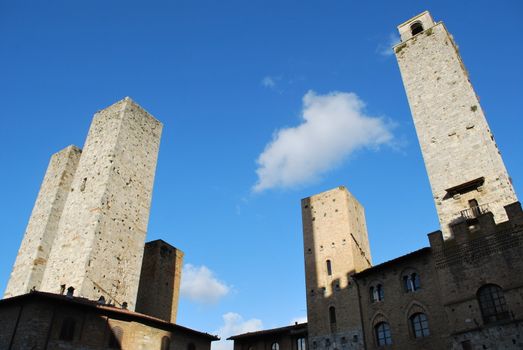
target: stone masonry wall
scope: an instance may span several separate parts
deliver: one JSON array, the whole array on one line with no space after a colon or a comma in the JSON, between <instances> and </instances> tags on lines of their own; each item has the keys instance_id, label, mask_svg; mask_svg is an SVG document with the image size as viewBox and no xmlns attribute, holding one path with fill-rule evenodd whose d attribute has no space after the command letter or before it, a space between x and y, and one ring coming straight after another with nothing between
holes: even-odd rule
<instances>
[{"instance_id":1,"label":"stone masonry wall","mask_svg":"<svg viewBox=\"0 0 523 350\"><path fill-rule=\"evenodd\" d=\"M126 98L95 114L59 225L57 238L51 251L41 290L58 293L62 284L76 288L75 294L91 299L97 299L102 295L108 300L119 305L127 301L129 310L134 310L139 281L139 276L147 227L162 124L130 99Z\"/></svg>"},{"instance_id":2,"label":"stone masonry wall","mask_svg":"<svg viewBox=\"0 0 523 350\"><path fill-rule=\"evenodd\" d=\"M398 261L393 264L376 269L371 269L363 273L364 277L357 276L360 293L366 341L366 349L380 349L376 341L375 327L380 322L387 322L390 326L392 341L390 348L403 350L430 349L436 350L448 348L448 322L443 308L440 294L441 290L434 266L431 251L409 257L398 258ZM427 316L430 335L422 338L415 338L410 320L411 316L420 311ZM420 280L420 289L412 292L404 291L403 276L413 272L418 273ZM375 301L371 300L370 288L379 284L383 287L383 300Z\"/></svg>"},{"instance_id":3,"label":"stone masonry wall","mask_svg":"<svg viewBox=\"0 0 523 350\"><path fill-rule=\"evenodd\" d=\"M502 206L517 201L512 185L476 94L452 37L447 31L443 23L434 24L427 12L406 22L398 27L403 41L394 48L396 54L432 189L442 231L445 237L451 236L449 224L460 220L460 211L469 208L469 200L476 199L479 205L487 205L494 214L496 222L506 221L506 216ZM477 189L466 193L449 196L445 190L481 177L485 177L484 184ZM425 31L413 36L410 32L410 25L417 21L422 21Z\"/></svg>"},{"instance_id":4,"label":"stone masonry wall","mask_svg":"<svg viewBox=\"0 0 523 350\"><path fill-rule=\"evenodd\" d=\"M180 250L172 246L161 240L156 240L145 244L145 246L136 307L136 311L162 319L172 323L176 322L181 277L184 253Z\"/></svg>"},{"instance_id":5,"label":"stone masonry wall","mask_svg":"<svg viewBox=\"0 0 523 350\"><path fill-rule=\"evenodd\" d=\"M302 212L306 281L308 319L309 343L318 349L322 349L337 344L345 349L357 348L362 345L362 334L356 286L350 284L350 275L371 266L370 253L363 208L353 196L343 186L302 200ZM334 307L336 311L336 323L330 323L329 308ZM330 260L331 268L330 274L327 267L327 260Z\"/></svg>"},{"instance_id":6,"label":"stone masonry wall","mask_svg":"<svg viewBox=\"0 0 523 350\"><path fill-rule=\"evenodd\" d=\"M41 282L47 265L49 254L53 245L58 228L58 224L69 193L71 184L81 155L81 150L74 146L70 146L53 155L50 161L24 235L5 293L5 297L11 297L27 293L33 288L40 289Z\"/></svg>"}]
</instances>

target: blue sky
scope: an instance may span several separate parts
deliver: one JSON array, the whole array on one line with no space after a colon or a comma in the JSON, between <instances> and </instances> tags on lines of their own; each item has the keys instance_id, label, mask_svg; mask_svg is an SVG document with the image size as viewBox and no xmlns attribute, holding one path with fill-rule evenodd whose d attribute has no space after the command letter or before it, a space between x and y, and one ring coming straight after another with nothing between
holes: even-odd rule
<instances>
[{"instance_id":1,"label":"blue sky","mask_svg":"<svg viewBox=\"0 0 523 350\"><path fill-rule=\"evenodd\" d=\"M0 289L4 289L51 154L72 143L82 147L93 113L128 95L164 123L147 240L161 238L185 251L186 277L177 321L182 325L225 336L250 329L283 326L306 315L301 229L300 199L345 184L365 207L374 264L379 263L428 245L426 234L439 228L435 210L397 63L388 48L396 39L396 25L427 9L453 33L518 194L523 193L522 137L523 47L520 27L523 4L518 1L276 1L102 1L77 2L65 1L0 1L0 94L2 126L0 130L1 194L0 211L3 233L0 249ZM316 131L322 120L339 123L350 142L340 140L339 133L323 135ZM289 169L278 168L279 161L286 156L296 160ZM326 145L320 150L299 140L309 137ZM347 125L337 119L337 113L352 116Z\"/></svg>"}]
</instances>

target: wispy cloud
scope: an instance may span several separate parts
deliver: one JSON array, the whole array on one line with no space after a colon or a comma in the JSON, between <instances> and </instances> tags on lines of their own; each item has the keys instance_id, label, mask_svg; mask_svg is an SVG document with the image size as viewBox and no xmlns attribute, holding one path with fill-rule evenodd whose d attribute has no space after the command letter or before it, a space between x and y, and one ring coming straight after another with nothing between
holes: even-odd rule
<instances>
[{"instance_id":1,"label":"wispy cloud","mask_svg":"<svg viewBox=\"0 0 523 350\"><path fill-rule=\"evenodd\" d=\"M261 80L262 87L263 86L267 88L272 88L276 87L276 81L280 79L278 77L266 76Z\"/></svg>"},{"instance_id":2,"label":"wispy cloud","mask_svg":"<svg viewBox=\"0 0 523 350\"><path fill-rule=\"evenodd\" d=\"M180 290L182 296L187 298L193 301L205 304L216 304L221 298L225 296L231 291L231 287L216 278L213 272L205 266L196 267L190 264L185 264L182 271L182 277Z\"/></svg>"},{"instance_id":3,"label":"wispy cloud","mask_svg":"<svg viewBox=\"0 0 523 350\"><path fill-rule=\"evenodd\" d=\"M286 188L304 184L314 181L322 174L337 166L353 152L359 148L368 147L376 147L390 142L393 137L389 126L383 119L366 115L364 111L364 104L355 93L333 92L320 96L311 90L303 97L302 124L297 126L278 130L257 159L258 167L256 171L258 176L257 182L253 187L253 191L259 192L272 188Z\"/></svg>"},{"instance_id":4,"label":"wispy cloud","mask_svg":"<svg viewBox=\"0 0 523 350\"><path fill-rule=\"evenodd\" d=\"M382 43L378 45L377 50L378 53L383 56L389 56L393 55L393 51L392 47L399 43L400 39L399 35L395 32L391 33L390 33L385 43Z\"/></svg>"},{"instance_id":5,"label":"wispy cloud","mask_svg":"<svg viewBox=\"0 0 523 350\"><path fill-rule=\"evenodd\" d=\"M248 320L244 320L242 316L238 314L233 312L229 312L222 316L223 320L223 325L214 333L217 333L221 339L220 341L212 343L212 350L233 350L233 342L225 339L231 336L239 334L261 330L263 327L262 321L258 319L253 318Z\"/></svg>"}]
</instances>

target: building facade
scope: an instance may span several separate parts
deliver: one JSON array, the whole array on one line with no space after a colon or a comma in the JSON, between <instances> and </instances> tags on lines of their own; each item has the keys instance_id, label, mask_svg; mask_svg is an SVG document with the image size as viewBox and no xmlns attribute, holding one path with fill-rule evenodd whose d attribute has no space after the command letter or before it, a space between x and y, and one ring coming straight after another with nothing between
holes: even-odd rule
<instances>
[{"instance_id":1,"label":"building facade","mask_svg":"<svg viewBox=\"0 0 523 350\"><path fill-rule=\"evenodd\" d=\"M35 204L4 295L5 299L0 300L0 319L5 320L0 327L0 349L185 349L189 350L210 349L210 344L216 337L175 325L184 252L161 240L145 243L157 159L162 128L162 124L129 97L95 113L83 150L71 145L52 156Z\"/></svg>"},{"instance_id":2,"label":"building facade","mask_svg":"<svg viewBox=\"0 0 523 350\"><path fill-rule=\"evenodd\" d=\"M523 214L497 147L454 41L442 22L435 23L427 11L397 26L402 40L394 49L403 79L432 189L441 229L428 235L430 246L372 267L363 210L344 188L338 188L302 200L302 209L308 318L308 348L322 350L361 349L443 349L464 350L497 349L523 349ZM292 340L286 332L275 330L263 333L273 337L265 341L272 347L259 347L253 334L231 337L235 343L235 349L288 349L279 345ZM242 346L236 347L240 338Z\"/></svg>"}]
</instances>

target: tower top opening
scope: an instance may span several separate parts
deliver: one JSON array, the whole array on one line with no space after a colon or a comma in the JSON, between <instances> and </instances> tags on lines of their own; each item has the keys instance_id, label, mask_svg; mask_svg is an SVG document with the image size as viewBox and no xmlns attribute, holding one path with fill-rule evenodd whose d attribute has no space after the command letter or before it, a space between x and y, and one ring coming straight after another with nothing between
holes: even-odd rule
<instances>
[{"instance_id":1,"label":"tower top opening","mask_svg":"<svg viewBox=\"0 0 523 350\"><path fill-rule=\"evenodd\" d=\"M427 29L432 27L435 23L431 15L428 11L425 11L413 17L405 22L401 24L397 27L402 41L403 42L422 32Z\"/></svg>"}]
</instances>

